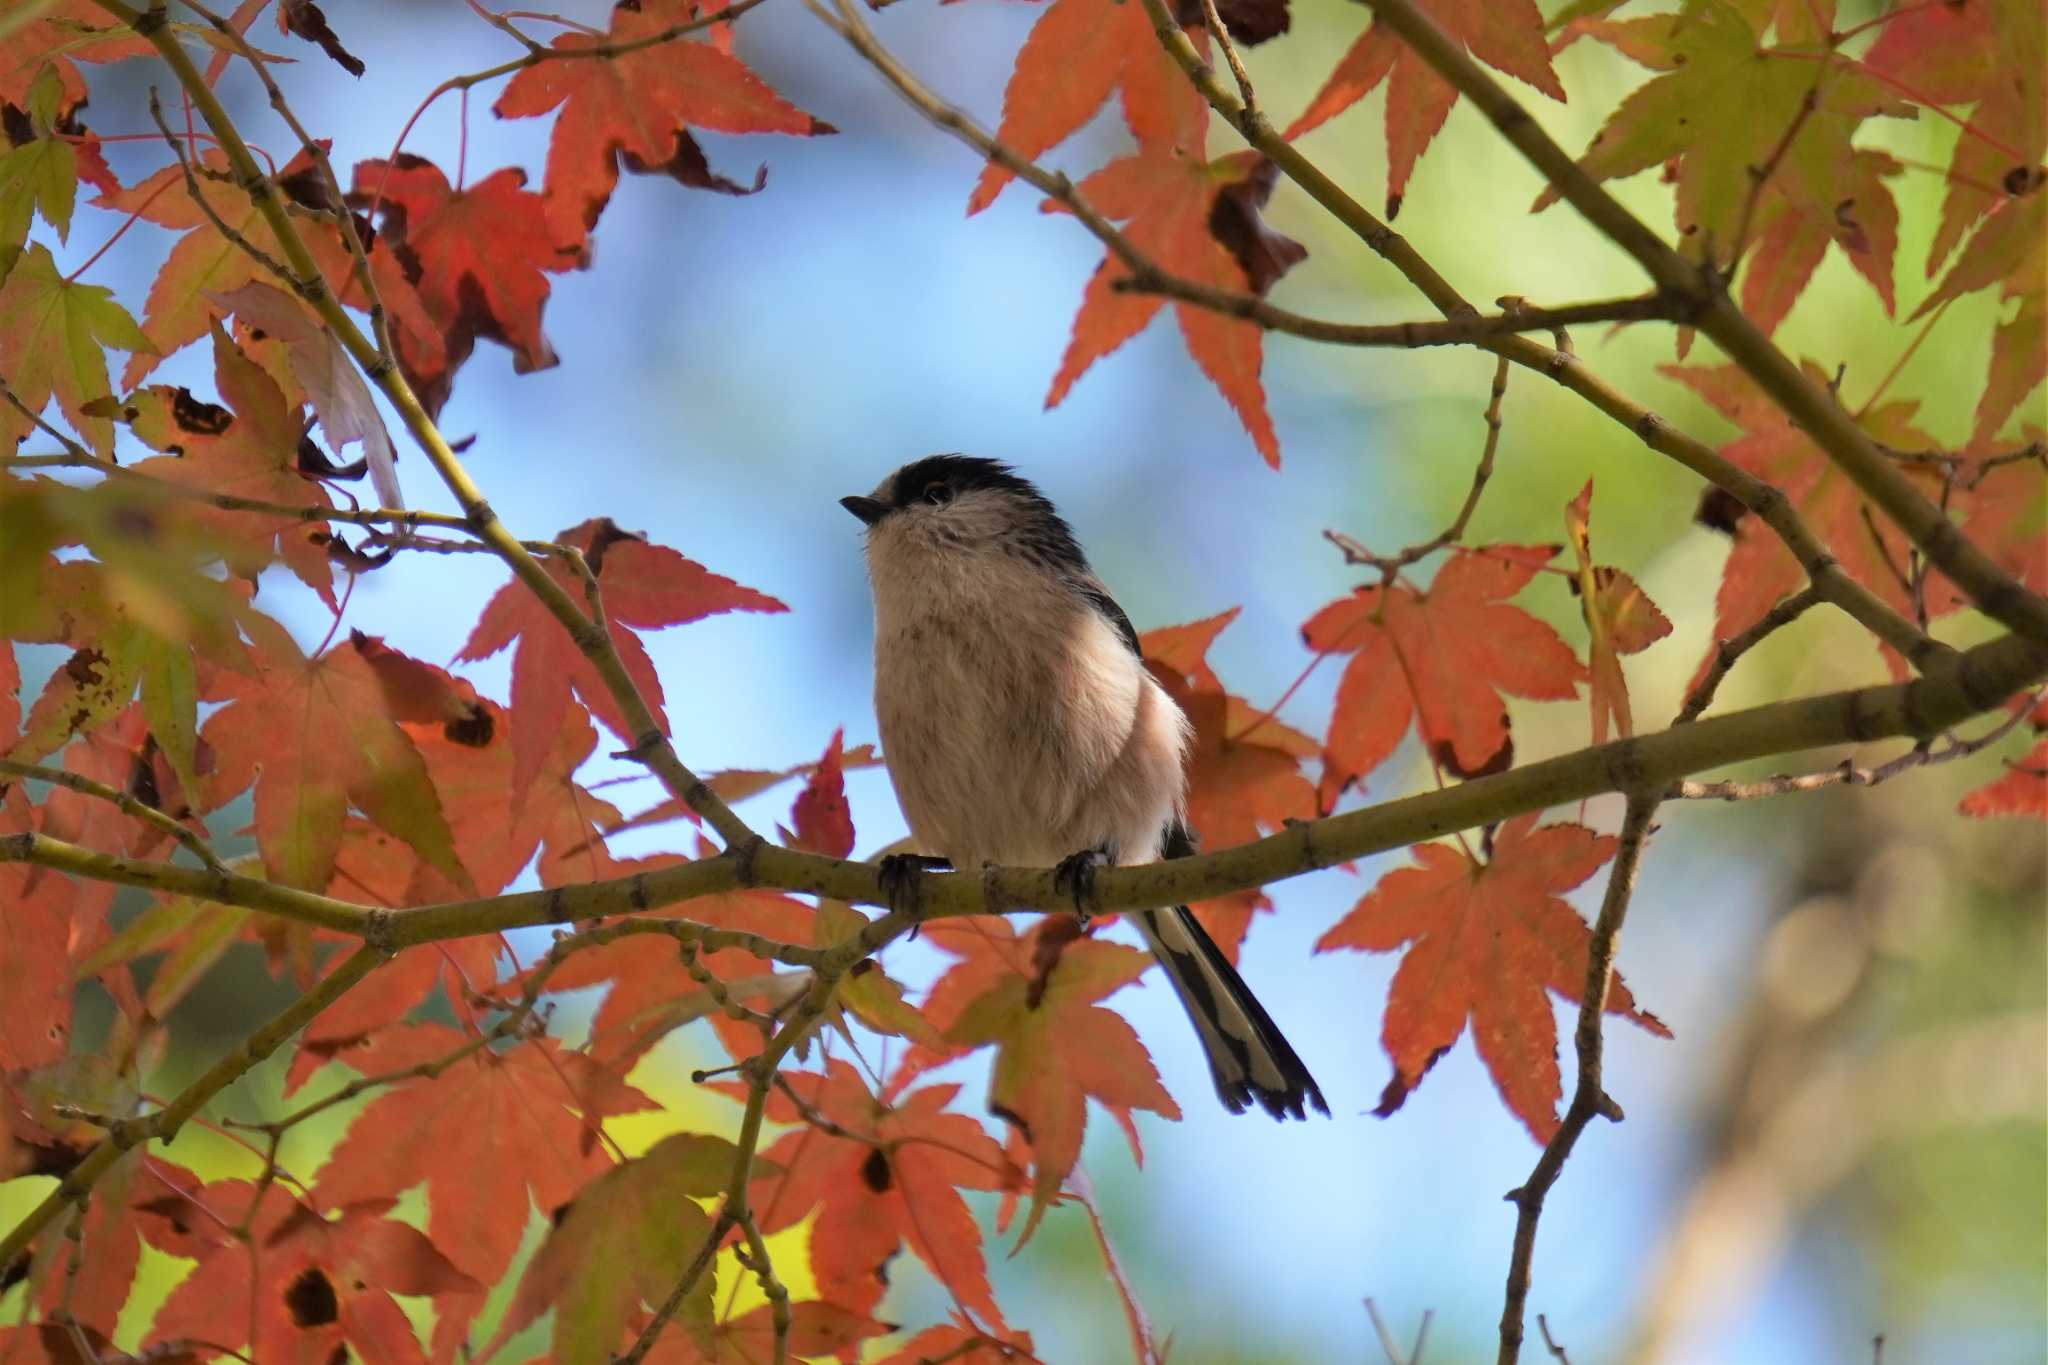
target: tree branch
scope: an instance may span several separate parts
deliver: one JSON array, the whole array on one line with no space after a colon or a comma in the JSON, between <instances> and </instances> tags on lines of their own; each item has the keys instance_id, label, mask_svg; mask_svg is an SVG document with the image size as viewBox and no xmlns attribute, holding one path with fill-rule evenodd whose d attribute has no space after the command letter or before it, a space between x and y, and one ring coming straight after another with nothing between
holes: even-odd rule
<instances>
[{"instance_id":1,"label":"tree branch","mask_svg":"<svg viewBox=\"0 0 2048 1365\"><path fill-rule=\"evenodd\" d=\"M1741 657L1771 634L1789 624L1818 602L1820 593L1810 584L1806 589L1782 600L1749 628L1732 638L1718 641L1713 658L1704 674L1685 699L1673 724L1687 724L1697 719L1711 703L1720 685Z\"/></svg>"},{"instance_id":2,"label":"tree branch","mask_svg":"<svg viewBox=\"0 0 2048 1365\"><path fill-rule=\"evenodd\" d=\"M0 774L46 782L110 803L132 818L147 824L177 841L213 872L226 875L226 866L201 835L167 813L128 794L74 772L0 758Z\"/></svg>"},{"instance_id":3,"label":"tree branch","mask_svg":"<svg viewBox=\"0 0 2048 1365\"><path fill-rule=\"evenodd\" d=\"M1779 489L1747 472L1600 379L1577 356L1522 335L1478 341L1478 346L1545 375L1633 432L1650 449L1673 459L1732 496L1781 538L1825 599L1847 613L1921 669L1952 659L1951 648L1927 635L1848 574ZM1142 0L1161 42L1210 105L1301 188L1414 285L1435 306L1453 320L1478 317L1477 310L1402 237L1375 216L1288 141L1257 111L1249 111L1216 77L1180 27L1164 0ZM1674 311L1675 320L1694 321L1689 308Z\"/></svg>"},{"instance_id":4,"label":"tree branch","mask_svg":"<svg viewBox=\"0 0 2048 1365\"><path fill-rule=\"evenodd\" d=\"M1954 668L1914 680L1768 704L1582 750L1449 787L1298 824L1251 843L1182 860L1101 870L1095 883L1097 911L1106 914L1182 904L1267 885L1341 862L1612 791L1661 791L1693 773L1747 760L1898 737L1931 738L2048 677L2048 647L2009 635L1961 653ZM875 866L762 843L679 865L586 884L396 910L354 904L253 879L110 856L33 833L0 836L0 863L29 862L82 876L256 909L341 930L387 950L508 929L632 914L738 888L765 887L877 906L890 903ZM663 933L710 948L733 946L831 978L927 918L1070 909L1071 897L1055 885L1052 869L994 868L929 875L917 911L891 910L851 937L827 947L778 943L765 937L678 920L633 919L620 933Z\"/></svg>"},{"instance_id":5,"label":"tree branch","mask_svg":"<svg viewBox=\"0 0 2048 1365\"><path fill-rule=\"evenodd\" d=\"M1892 464L1831 394L1813 384L1735 304L1716 270L1687 261L1590 177L1459 43L1452 41L1409 0L1365 0L1372 10L1444 79L1469 99L1581 215L1635 259L1665 293L1695 305L1694 322L1813 439L1830 460L1985 613L2019 635L2048 642L2048 599L2028 590L1971 541ZM1145 0L1148 9L1163 9L1163 0Z\"/></svg>"},{"instance_id":6,"label":"tree branch","mask_svg":"<svg viewBox=\"0 0 2048 1365\"><path fill-rule=\"evenodd\" d=\"M1500 1325L1499 1365L1516 1365L1524 1337L1524 1319L1537 1229L1545 1200L1581 1134L1596 1115L1619 1121L1622 1111L1603 1089L1603 1016L1613 976L1614 956L1641 858L1659 802L1657 796L1634 794L1629 799L1602 905L1588 942L1586 969L1575 1036L1578 1073L1572 1101L1525 1183L1506 1197L1517 1206L1517 1221Z\"/></svg>"}]
</instances>

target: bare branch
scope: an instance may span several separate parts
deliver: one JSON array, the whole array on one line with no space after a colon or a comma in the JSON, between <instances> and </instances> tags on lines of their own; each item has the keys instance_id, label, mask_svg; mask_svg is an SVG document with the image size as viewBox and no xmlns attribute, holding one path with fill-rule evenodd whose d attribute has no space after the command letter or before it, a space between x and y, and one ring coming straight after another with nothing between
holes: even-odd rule
<instances>
[{"instance_id":1,"label":"bare branch","mask_svg":"<svg viewBox=\"0 0 2048 1365\"><path fill-rule=\"evenodd\" d=\"M1886 763L1864 768L1846 758L1834 767L1802 775L1780 775L1753 782L1711 782L1681 781L1667 791L1668 798L1742 801L1838 786L1875 786L1916 769L1967 758L1999 742L2027 718L2032 703L2018 709L1986 733L1970 740L1951 738L1944 746L1923 742Z\"/></svg>"},{"instance_id":2,"label":"bare branch","mask_svg":"<svg viewBox=\"0 0 2048 1365\"><path fill-rule=\"evenodd\" d=\"M1721 684L1740 658L1764 639L1795 620L1820 600L1818 589L1810 584L1807 588L1781 601L1749 628L1731 639L1718 641L1713 659L1699 682L1686 697L1673 725L1692 723L1708 708Z\"/></svg>"},{"instance_id":3,"label":"bare branch","mask_svg":"<svg viewBox=\"0 0 2048 1365\"><path fill-rule=\"evenodd\" d=\"M1899 737L1928 739L2048 678L2048 647L2009 635L1961 653L1954 668L1913 681L1772 703L1582 750L1456 785L1294 825L1264 839L1192 858L1101 871L1095 887L1099 913L1108 914L1188 903L1267 885L1351 859L1611 791L1663 791L1694 773L1752 759ZM632 914L738 888L767 887L875 906L890 904L876 866L760 843L687 863L592 883L397 910L359 905L250 878L114 857L33 833L0 836L0 863L31 862L75 875L251 908L334 928L391 949L514 928ZM840 943L826 947L792 944L681 920L629 918L605 932L666 934L711 948L735 945L764 958L812 969L827 981L928 918L1069 908L1049 869L992 868L976 873L931 873L916 912L892 909Z\"/></svg>"},{"instance_id":4,"label":"bare branch","mask_svg":"<svg viewBox=\"0 0 2048 1365\"><path fill-rule=\"evenodd\" d=\"M1501 409L1507 384L1509 360L1502 356L1497 364L1484 417L1487 434L1471 485L1459 510L1451 523L1435 537L1405 548L1392 557L1376 556L1349 535L1329 530L1324 531L1324 537L1339 549L1347 564L1368 566L1378 569L1384 581L1391 581L1398 571L1461 538L1492 474L1502 425Z\"/></svg>"},{"instance_id":5,"label":"bare branch","mask_svg":"<svg viewBox=\"0 0 2048 1365\"><path fill-rule=\"evenodd\" d=\"M1603 1087L1603 1016L1612 980L1614 957L1641 858L1659 802L1657 797L1631 793L1602 905L1588 942L1587 965L1575 1035L1578 1075L1573 1095L1559 1126L1543 1150L1527 1182L1506 1197L1517 1207L1517 1221L1500 1325L1499 1365L1516 1365L1523 1340L1525 1307L1530 1285L1536 1233L1545 1200L1582 1132L1597 1115L1619 1122L1623 1113Z\"/></svg>"}]
</instances>

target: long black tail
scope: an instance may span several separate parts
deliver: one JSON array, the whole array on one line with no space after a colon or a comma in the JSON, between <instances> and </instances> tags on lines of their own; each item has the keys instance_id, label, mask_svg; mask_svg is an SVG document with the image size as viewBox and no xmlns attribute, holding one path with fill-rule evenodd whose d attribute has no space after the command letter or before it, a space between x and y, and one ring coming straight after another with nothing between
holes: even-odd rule
<instances>
[{"instance_id":1,"label":"long black tail","mask_svg":"<svg viewBox=\"0 0 2048 1365\"><path fill-rule=\"evenodd\" d=\"M1138 927L1166 973L1202 1041L1219 1097L1232 1113L1242 1112L1254 1101L1275 1119L1304 1118L1309 1105L1326 1115L1330 1112L1314 1079L1262 1005L1199 922L1185 906L1170 910L1148 911L1136 917ZM1163 851L1168 858L1190 856L1194 845L1178 826L1167 835Z\"/></svg>"}]
</instances>

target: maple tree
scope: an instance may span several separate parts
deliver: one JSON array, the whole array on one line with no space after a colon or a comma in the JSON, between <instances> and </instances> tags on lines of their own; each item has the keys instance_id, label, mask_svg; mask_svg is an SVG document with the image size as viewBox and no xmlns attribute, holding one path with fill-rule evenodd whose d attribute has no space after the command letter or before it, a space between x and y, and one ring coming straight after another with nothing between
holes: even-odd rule
<instances>
[{"instance_id":1,"label":"maple tree","mask_svg":"<svg viewBox=\"0 0 2048 1365\"><path fill-rule=\"evenodd\" d=\"M1227 685L1209 656L1226 627L1282 640L1294 626L1225 612L1127 634L1190 723L1189 858L1101 872L1086 925L1050 868L887 876L848 796L847 773L883 761L842 716L813 762L697 775L645 636L788 604L602 515L556 532L504 523L439 417L484 339L524 374L563 363L544 325L637 177L773 204L767 176L719 172L698 136L836 133L733 48L760 0L621 0L602 18L467 6L500 62L441 80L387 148L300 121L298 93L329 67L374 82L345 16L301 0L246 0L224 15L192 0L32 0L0 18L0 1187L25 1210L0 1232L0 1361L452 1361L540 1350L547 1361L1036 1361L1045 1332L999 1302L981 1198L1018 1254L1064 1206L1084 1211L1141 1359L1161 1359L1080 1160L1091 1115L1106 1115L1136 1154L1182 1112L1123 1007L1153 963L1109 928L1117 914L1188 903L1235 962L1286 879L1407 847L1314 947L1401 955L1376 1023L1391 1071L1374 1113L1393 1117L1467 1031L1508 1112L1542 1149L1516 1205L1499 1359L1520 1358L1542 1205L1590 1121L1622 1113L1601 1082L1604 1016L1669 1037L1614 967L1639 863L1667 801L1772 797L1975 759L1964 817L2048 818L2048 209L2048 23L2037 0L1907 0L1852 22L1829 0L1697 0L1639 15L1617 1L1367 0L1364 27L1282 127L1251 69L1289 43L1290 0L1049 0L1019 45L992 132L927 87L848 0L807 0L822 47L980 155L959 175L969 217L1029 186L1052 221L1101 245L1044 398L1049 408L1169 307L1188 357L1274 470L1284 442L1267 390L1268 334L1340 348L1476 347L1497 361L1470 491L1443 530L1392 552L1329 531L1354 584L1299 622L1303 677L1336 659L1333 703L1305 729ZM1429 189L1419 169L1458 104L1474 107L1543 179L1540 196L1486 214L1571 210L1649 279L1637 296L1483 312L1302 145L1384 84L1387 220ZM1472 531L1499 462L1510 371L1555 381L1633 442L1704 480L1697 519L1729 537L1717 584L1659 588L1596 549L1629 516L1576 466L1501 538ZM1878 646L1856 688L1741 708L1716 700L1751 649L1826 604ZM478 552L509 573L436 665L388 644L353 590ZM1775 342L1835 250L1900 331L1899 365L1851 394L1833 356L1791 355ZM1411 322L1341 322L1284 307L1294 268L1350 237L1442 315ZM254 945L292 1002L165 1094L182 1002L219 990L239 944ZM1958 441L1893 384L1943 316L1965 300L1985 367ZM1564 329L1608 324L1664 379L1736 429L1718 448L1605 380ZM1563 71L1590 62L1626 83L1576 158L1492 71L1566 102ZM718 1132L666 1109L649 1079L657 1046L681 1029L723 1059L692 1080L739 1107ZM1693 621L1711 641L1668 725L1631 700L1631 660ZM550 121L539 164L469 167L469 91L499 80L493 115ZM95 280L97 263L135 223L174 233L134 298ZM891 1259L907 1250L941 1289L942 1317L888 1321ZM1045 162L1112 105L1128 144L1074 175ZM1956 127L1945 168L1881 146L1886 125L1924 117ZM179 1166L162 1146L191 1123L238 1143L232 1171ZM1697 773L1826 748L1841 762L1755 782L1697 780ZM147 1251L191 1263L143 1321L129 1310ZM463 122L452 157L414 149L420 115L453 93ZM255 1114L221 1092L276 1054L284 1107ZM1530 761L1535 708L1585 724L1583 747ZM1634 213L1607 186L1660 169L1671 222ZM607 762L639 766L662 794L630 813L611 799ZM268 98L258 145L219 92L236 81ZM95 250L74 239L84 190L113 231ZM1558 1004L1575 1008L1573 1088L1559 1063ZM280 598L318 613L326 638L302 643ZM1907 185L1932 174L1944 187L1923 224ZM943 961L927 980L904 967L913 935ZM932 1074L967 1059L987 1067L986 1090ZM1605 871L1592 923L1563 898ZM555 1005L599 990L581 1033ZM510 650L505 696L476 667ZM737 806L788 800L772 829ZM508 933L557 925L538 955ZM1898 257L1927 235L1922 282Z\"/></svg>"}]
</instances>

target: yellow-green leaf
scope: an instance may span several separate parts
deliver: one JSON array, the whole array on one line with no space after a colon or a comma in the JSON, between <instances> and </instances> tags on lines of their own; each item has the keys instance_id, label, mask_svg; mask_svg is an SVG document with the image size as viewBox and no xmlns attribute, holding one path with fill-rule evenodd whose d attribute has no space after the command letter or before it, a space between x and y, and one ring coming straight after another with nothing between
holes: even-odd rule
<instances>
[{"instance_id":1,"label":"yellow-green leaf","mask_svg":"<svg viewBox=\"0 0 2048 1365\"><path fill-rule=\"evenodd\" d=\"M113 452L113 425L108 418L85 413L85 404L111 395L104 346L137 352L155 349L109 289L62 279L47 247L31 243L0 287L0 372L29 411L40 413L54 396L67 421L95 452L110 459ZM33 423L10 405L0 405L0 445L11 449L33 429Z\"/></svg>"}]
</instances>

